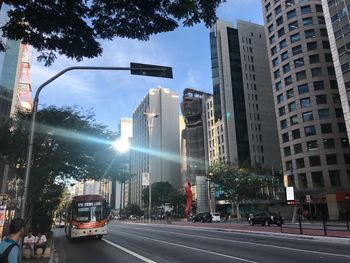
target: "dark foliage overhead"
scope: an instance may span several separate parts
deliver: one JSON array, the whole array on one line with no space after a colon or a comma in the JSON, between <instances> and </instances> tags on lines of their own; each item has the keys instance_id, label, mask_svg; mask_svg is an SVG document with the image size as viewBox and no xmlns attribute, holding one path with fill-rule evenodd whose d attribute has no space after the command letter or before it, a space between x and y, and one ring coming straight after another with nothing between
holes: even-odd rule
<instances>
[{"instance_id":1,"label":"dark foliage overhead","mask_svg":"<svg viewBox=\"0 0 350 263\"><path fill-rule=\"evenodd\" d=\"M57 53L79 61L85 58L92 58L101 55L103 51L99 42L100 39L110 39L119 37L143 40L148 40L151 35L172 31L180 25L189 26L202 22L208 27L216 21L216 9L224 0L122 0L43 0L4 0L3 2L14 7L9 13L10 21L2 27L3 35L11 39L20 40L24 43L28 43L41 52L39 59L49 65L55 60ZM3 43L0 48L4 48Z\"/></svg>"}]
</instances>

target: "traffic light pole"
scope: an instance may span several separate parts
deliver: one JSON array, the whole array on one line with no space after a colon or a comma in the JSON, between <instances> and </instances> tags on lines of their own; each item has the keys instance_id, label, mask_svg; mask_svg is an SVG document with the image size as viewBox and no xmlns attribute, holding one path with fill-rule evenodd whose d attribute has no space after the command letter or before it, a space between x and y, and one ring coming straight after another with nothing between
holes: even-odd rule
<instances>
[{"instance_id":1,"label":"traffic light pole","mask_svg":"<svg viewBox=\"0 0 350 263\"><path fill-rule=\"evenodd\" d=\"M131 63L129 67L109 67L79 66L69 67L65 69L58 73L48 80L39 86L36 92L33 103L32 114L30 125L30 129L29 140L27 150L26 168L25 173L24 189L22 198L21 211L21 218L25 219L25 211L27 202L28 194L29 181L32 162L33 148L35 129L35 125L37 114L39 100L39 96L42 89L49 84L62 75L69 71L78 70L93 70L116 71L129 71L133 74L137 75L152 76L157 77L172 78L172 69L168 67L159 66L143 64Z\"/></svg>"}]
</instances>

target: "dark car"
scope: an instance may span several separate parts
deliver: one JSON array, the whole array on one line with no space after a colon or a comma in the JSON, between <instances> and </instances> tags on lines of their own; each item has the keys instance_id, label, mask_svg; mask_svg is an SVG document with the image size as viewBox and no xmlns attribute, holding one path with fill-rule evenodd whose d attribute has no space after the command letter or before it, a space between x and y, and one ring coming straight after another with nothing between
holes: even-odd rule
<instances>
[{"instance_id":1,"label":"dark car","mask_svg":"<svg viewBox=\"0 0 350 263\"><path fill-rule=\"evenodd\" d=\"M284 223L283 221L283 217L280 215L270 213L266 212L261 212L263 213L258 213L248 218L250 219L248 220L250 225L260 224L263 225L268 226L272 224L276 224L276 225L280 226Z\"/></svg>"},{"instance_id":2,"label":"dark car","mask_svg":"<svg viewBox=\"0 0 350 263\"><path fill-rule=\"evenodd\" d=\"M195 215L191 218L193 223L197 222L201 222L202 223L207 222L211 223L212 221L212 216L210 212L202 212L204 213L199 213Z\"/></svg>"}]
</instances>

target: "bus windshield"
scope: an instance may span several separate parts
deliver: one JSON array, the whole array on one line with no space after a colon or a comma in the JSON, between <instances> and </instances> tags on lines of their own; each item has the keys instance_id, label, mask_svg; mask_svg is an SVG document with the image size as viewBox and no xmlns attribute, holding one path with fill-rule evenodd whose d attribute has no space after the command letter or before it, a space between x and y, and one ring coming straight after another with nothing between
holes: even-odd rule
<instances>
[{"instance_id":1,"label":"bus windshield","mask_svg":"<svg viewBox=\"0 0 350 263\"><path fill-rule=\"evenodd\" d=\"M96 202L77 202L75 206L74 208L73 206L73 219L74 221L85 222L94 222L103 220L105 217L106 212L102 201L98 201Z\"/></svg>"}]
</instances>

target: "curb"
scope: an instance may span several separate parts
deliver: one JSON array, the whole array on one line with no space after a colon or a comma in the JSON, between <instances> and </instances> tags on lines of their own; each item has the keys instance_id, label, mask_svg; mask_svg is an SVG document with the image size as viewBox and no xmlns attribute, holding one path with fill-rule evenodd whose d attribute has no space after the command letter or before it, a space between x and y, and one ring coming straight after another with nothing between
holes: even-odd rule
<instances>
[{"instance_id":1,"label":"curb","mask_svg":"<svg viewBox=\"0 0 350 263\"><path fill-rule=\"evenodd\" d=\"M318 236L306 235L302 235L283 233L268 232L260 231L242 230L222 228L199 227L195 227L183 225L160 224L150 223L152 224L144 223L121 222L119 223L124 224L130 224L147 225L160 226L179 227L183 227L195 229L197 230L200 229L216 231L229 232L241 233L250 234L262 235L267 236L285 238L297 239L310 240L315 240L323 242L333 243L346 244L350 244L350 238L342 237L336 237Z\"/></svg>"},{"instance_id":2,"label":"curb","mask_svg":"<svg viewBox=\"0 0 350 263\"><path fill-rule=\"evenodd\" d=\"M52 241L51 250L51 254L49 259L49 263L54 263L54 258L55 246L55 242L53 234L52 237Z\"/></svg>"}]
</instances>

